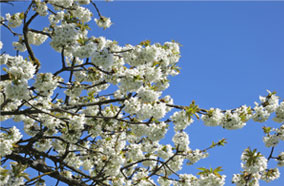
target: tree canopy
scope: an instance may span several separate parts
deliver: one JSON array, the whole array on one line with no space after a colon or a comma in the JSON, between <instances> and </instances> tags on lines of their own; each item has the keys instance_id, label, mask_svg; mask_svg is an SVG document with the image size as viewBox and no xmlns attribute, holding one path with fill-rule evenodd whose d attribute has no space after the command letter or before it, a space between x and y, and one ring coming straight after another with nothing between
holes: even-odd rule
<instances>
[{"instance_id":1,"label":"tree canopy","mask_svg":"<svg viewBox=\"0 0 284 186\"><path fill-rule=\"evenodd\" d=\"M263 126L264 135L263 140L265 146L269 148L268 157L253 147L244 148L240 158L242 171L235 173L230 181L238 186L259 185L260 180L270 182L280 177L279 167L284 167L284 152L274 154L279 142L284 140L284 102L274 91L268 91L267 95L261 96L254 106L243 105L233 109L225 110L218 108L202 108L194 101L186 105L175 104L171 96L162 94L170 86L169 77L180 74L178 63L181 56L179 43L175 41L156 43L146 40L135 45L129 44L122 46L116 41L101 37L90 35L91 27L89 23L93 21L104 30L112 26L111 18L104 16L95 2L88 0L34 0L25 4L25 11L1 16L1 26L19 40L12 43L17 55L7 54L4 46L0 43L1 52L0 61L2 68L0 86L1 121L0 146L1 165L0 172L1 185L45 185L48 179L56 179L56 185L65 184L75 186L97 185L106 186L126 186L135 185L142 186L167 185L182 186L220 186L224 185L226 176L222 172L222 167L199 167L199 172L195 175L190 172L180 172L185 166L191 166L208 157L211 149L226 145L228 139L224 138L214 142L209 142L206 148L194 149L190 147L190 135L184 130L196 120L201 120L205 126L212 127L218 126L228 130L242 129L250 119L263 124L271 117L278 127ZM52 61L49 65L60 64L59 68L52 72L42 72L41 68L43 59L39 58L36 48L41 48L46 42L59 57L57 61ZM43 23L44 28L34 27L33 22L47 18ZM168 132L174 132L169 145L160 141L169 137ZM10 122L19 122L24 126L22 131ZM1 1L1 3L16 3L12 1Z\"/></svg>"}]
</instances>

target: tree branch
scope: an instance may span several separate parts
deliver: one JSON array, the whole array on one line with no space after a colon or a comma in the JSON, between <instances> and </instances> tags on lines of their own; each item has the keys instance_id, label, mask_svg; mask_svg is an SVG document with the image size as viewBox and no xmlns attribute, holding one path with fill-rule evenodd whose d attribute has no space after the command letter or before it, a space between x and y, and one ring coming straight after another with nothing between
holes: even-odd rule
<instances>
[{"instance_id":1,"label":"tree branch","mask_svg":"<svg viewBox=\"0 0 284 186\"><path fill-rule=\"evenodd\" d=\"M34 161L28 158L25 158L19 155L16 154L6 155L7 158L21 163L29 165L30 167L40 172L45 173L49 173L48 175L67 184L77 186L88 186L88 185L84 183L71 178L68 178L62 175L56 170L55 170L48 166L43 163L45 162L35 161Z\"/></svg>"}]
</instances>

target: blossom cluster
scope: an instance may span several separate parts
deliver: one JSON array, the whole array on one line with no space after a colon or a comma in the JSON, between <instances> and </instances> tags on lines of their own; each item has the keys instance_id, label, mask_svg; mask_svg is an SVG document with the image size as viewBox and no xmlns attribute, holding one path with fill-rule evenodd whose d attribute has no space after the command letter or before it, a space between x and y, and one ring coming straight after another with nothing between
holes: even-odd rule
<instances>
[{"instance_id":1,"label":"blossom cluster","mask_svg":"<svg viewBox=\"0 0 284 186\"><path fill-rule=\"evenodd\" d=\"M194 121L193 117L201 118L206 126L220 126L228 130L239 129L245 126L247 121L251 119L258 122L265 122L272 113L276 113L273 120L282 124L284 120L284 102L279 103L279 97L269 91L267 97L260 97L260 103L256 103L254 109L245 105L235 109L223 110L218 108L202 109L193 104L189 106L177 106L169 95L163 95L163 91L169 87L169 77L179 74L178 62L180 57L180 46L177 42L153 43L147 40L135 45L128 44L122 47L115 41L96 36L89 36L89 27L88 22L92 21L93 14L87 5L92 4L97 8L94 3L89 0L53 0L45 1L35 0L28 11L36 12L33 17L25 17L31 21L38 16L48 16L49 25L43 29L39 30L28 28L27 32L22 35L18 35L19 40L13 43L14 50L28 53L30 59L24 59L21 55L13 56L6 54L0 54L0 62L6 74L0 84L1 121L6 121L12 118L14 122L23 122L24 132L28 136L21 140L23 136L16 127L7 128L1 127L0 139L1 157L14 153L18 155L23 154L33 158L43 158L52 161L62 169L58 176L63 176L67 179L76 182L87 178L92 182L104 185L153 185L156 181L163 186L171 185L180 186L214 186L221 186L225 184L225 175L221 175L216 171L205 170L197 177L191 174L177 174L183 167L185 160L189 166L209 156L208 150L215 146L204 149L192 149L190 145L190 137L186 130ZM277 168L267 169L268 160L262 154L246 149L241 157L244 174L234 174L233 182L240 186L246 184L248 175L251 183L257 184L259 179L269 182L278 178L280 173ZM55 72L44 72L40 67L40 61L32 51L31 45L41 46L46 40L60 56L59 64L63 67ZM0 172L0 179L4 185L23 185L24 168L17 173L1 167ZM266 136L262 139L267 147L275 147L284 137L284 126L273 129L264 128ZM6 22L9 28L20 27L23 23L23 18L28 15L20 12L13 15L8 14L1 21ZM97 25L105 29L111 26L110 18L104 17L98 11L99 17L94 19ZM164 145L161 141L166 135L173 124L172 143ZM284 166L284 156L282 152L276 159L279 166ZM58 167L42 164L41 167L57 171ZM29 152L20 150L29 147ZM31 26L26 23L25 28ZM39 178L38 185L42 184ZM13 181L12 177L18 178Z\"/></svg>"},{"instance_id":2,"label":"blossom cluster","mask_svg":"<svg viewBox=\"0 0 284 186\"><path fill-rule=\"evenodd\" d=\"M10 162L10 169L8 170L1 167L0 168L0 177L1 185L5 186L9 186L11 185L16 186L20 186L24 184L25 183L24 178L27 174L23 172L26 168L27 167L16 162L12 162L11 164Z\"/></svg>"},{"instance_id":3,"label":"blossom cluster","mask_svg":"<svg viewBox=\"0 0 284 186\"><path fill-rule=\"evenodd\" d=\"M18 130L15 126L11 128L6 132L8 133L0 133L0 150L1 148L0 156L3 157L3 156L11 154L14 148L16 143L22 138L22 134L20 133L19 128Z\"/></svg>"},{"instance_id":4,"label":"blossom cluster","mask_svg":"<svg viewBox=\"0 0 284 186\"><path fill-rule=\"evenodd\" d=\"M20 13L16 13L12 15L11 16L8 12L6 15L6 19L8 22L8 26L13 28L17 27L21 25L24 17L22 16L24 16L23 13L18 12Z\"/></svg>"},{"instance_id":5,"label":"blossom cluster","mask_svg":"<svg viewBox=\"0 0 284 186\"><path fill-rule=\"evenodd\" d=\"M237 129L241 128L245 126L247 121L251 119L258 122L262 122L266 121L273 112L277 113L273 120L280 123L283 122L282 118L284 117L283 113L283 100L279 105L279 97L269 91L267 92L269 93L267 97L260 96L260 103L255 102L255 108L248 107L244 105L236 109L223 111L218 108L210 108L204 116L203 114L201 118L206 126L221 126L227 129Z\"/></svg>"},{"instance_id":6,"label":"blossom cluster","mask_svg":"<svg viewBox=\"0 0 284 186\"><path fill-rule=\"evenodd\" d=\"M242 161L241 165L244 170L242 174L234 174L232 180L232 182L236 184L238 186L245 185L249 185L258 186L259 184L259 179L269 182L279 178L280 174L278 168L271 169L267 169L267 164L268 160L260 153L256 151L256 149L252 151L248 148L242 153L241 158Z\"/></svg>"}]
</instances>

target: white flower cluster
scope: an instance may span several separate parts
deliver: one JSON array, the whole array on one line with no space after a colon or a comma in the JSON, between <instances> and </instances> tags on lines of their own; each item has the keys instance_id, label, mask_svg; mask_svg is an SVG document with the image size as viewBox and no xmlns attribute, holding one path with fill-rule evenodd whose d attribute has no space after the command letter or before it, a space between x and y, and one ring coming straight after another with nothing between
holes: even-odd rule
<instances>
[{"instance_id":1,"label":"white flower cluster","mask_svg":"<svg viewBox=\"0 0 284 186\"><path fill-rule=\"evenodd\" d=\"M41 0L35 0L35 4L34 9L40 16L46 16L48 13L48 8L45 2L41 2Z\"/></svg>"},{"instance_id":2,"label":"white flower cluster","mask_svg":"<svg viewBox=\"0 0 284 186\"><path fill-rule=\"evenodd\" d=\"M64 19L64 11L60 11L55 14L57 15L51 14L50 14L48 18L50 23L50 24L54 26L55 25L60 21Z\"/></svg>"},{"instance_id":3,"label":"white flower cluster","mask_svg":"<svg viewBox=\"0 0 284 186\"><path fill-rule=\"evenodd\" d=\"M25 133L31 136L33 136L37 134L38 132L39 130L40 132L40 128L36 122L30 118L23 118L21 119L24 123L24 129Z\"/></svg>"},{"instance_id":4,"label":"white flower cluster","mask_svg":"<svg viewBox=\"0 0 284 186\"><path fill-rule=\"evenodd\" d=\"M0 156L3 157L3 156L11 154L14 147L12 146L16 143L22 138L22 134L20 133L19 128L18 130L15 126L13 127L6 132L8 133L0 133L0 147L1 151L0 152Z\"/></svg>"},{"instance_id":5,"label":"white flower cluster","mask_svg":"<svg viewBox=\"0 0 284 186\"><path fill-rule=\"evenodd\" d=\"M243 174L234 174L232 179L232 183L236 184L236 186L242 186L246 185L255 186L259 186L259 182L260 176L259 174L250 174L247 173Z\"/></svg>"},{"instance_id":6,"label":"white flower cluster","mask_svg":"<svg viewBox=\"0 0 284 186\"><path fill-rule=\"evenodd\" d=\"M24 17L24 13L16 13L12 15L11 16L8 12L6 15L6 19L8 22L8 26L13 28L17 27L21 25Z\"/></svg>"},{"instance_id":7,"label":"white flower cluster","mask_svg":"<svg viewBox=\"0 0 284 186\"><path fill-rule=\"evenodd\" d=\"M86 23L90 21L92 16L92 14L90 10L86 8L79 6L74 10L72 11L72 15L78 18L84 23Z\"/></svg>"},{"instance_id":8,"label":"white flower cluster","mask_svg":"<svg viewBox=\"0 0 284 186\"><path fill-rule=\"evenodd\" d=\"M190 150L185 153L187 153L186 158L188 160L190 161L186 164L190 165L194 164L200 160L208 157L209 154L198 149L194 150Z\"/></svg>"},{"instance_id":9,"label":"white flower cluster","mask_svg":"<svg viewBox=\"0 0 284 186\"><path fill-rule=\"evenodd\" d=\"M166 123L162 122L161 123L155 124L156 123L151 124L147 127L146 127L142 125L135 125L131 126L132 131L135 135L139 137L143 136L147 136L151 141L158 141L162 139L166 133L168 129L168 127Z\"/></svg>"},{"instance_id":10,"label":"white flower cluster","mask_svg":"<svg viewBox=\"0 0 284 186\"><path fill-rule=\"evenodd\" d=\"M98 19L95 18L94 20L98 26L104 28L104 29L109 28L112 24L111 20L110 19L110 18L102 16Z\"/></svg>"},{"instance_id":11,"label":"white flower cluster","mask_svg":"<svg viewBox=\"0 0 284 186\"><path fill-rule=\"evenodd\" d=\"M6 82L1 82L1 87L4 88L5 93L8 98L16 100L19 99L25 99L29 98L30 90L29 92L28 85L28 80L32 78L33 77L36 70L35 66L29 61L25 60L24 60L22 56L18 56L14 57L7 55L2 55L0 58L1 64L5 64L8 68L4 68L4 71L6 71L12 81L10 82L4 81Z\"/></svg>"},{"instance_id":12,"label":"white flower cluster","mask_svg":"<svg viewBox=\"0 0 284 186\"><path fill-rule=\"evenodd\" d=\"M125 101L125 111L130 114L137 114L138 118L141 120L143 120L148 119L152 117L156 119L160 119L164 117L167 112L169 111L165 103L161 102L151 103L153 104L147 103L141 103L140 99L137 97L131 97L130 99ZM154 92L155 96L157 96L156 94L158 93ZM152 99L154 98L149 98Z\"/></svg>"},{"instance_id":13,"label":"white flower cluster","mask_svg":"<svg viewBox=\"0 0 284 186\"><path fill-rule=\"evenodd\" d=\"M259 122L263 122L268 119L272 112L277 113L273 120L280 123L284 121L284 102L279 103L279 97L269 91L268 90L269 95L265 97L261 96L259 98L261 102L260 104L255 102L256 106L252 109L246 106L245 105L233 110L222 111L217 108L210 108L207 113L201 116L201 118L206 126L221 126L226 129L238 129L244 127L249 119L253 119L255 121ZM266 138L265 141L275 142L276 138L274 140L271 138Z\"/></svg>"},{"instance_id":14,"label":"white flower cluster","mask_svg":"<svg viewBox=\"0 0 284 186\"><path fill-rule=\"evenodd\" d=\"M244 163L241 163L242 168L244 169L243 174L234 174L232 179L232 183L234 183L238 186L247 185L259 186L259 179L269 182L279 178L280 174L278 168L271 169L267 169L267 160L265 157L255 150L251 151L248 147L242 154L241 159Z\"/></svg>"},{"instance_id":15,"label":"white flower cluster","mask_svg":"<svg viewBox=\"0 0 284 186\"><path fill-rule=\"evenodd\" d=\"M188 116L185 110L181 110L176 112L171 116L171 120L172 120L175 126L174 127L174 128L176 132L182 130L183 130L192 123L193 123L193 119Z\"/></svg>"},{"instance_id":16,"label":"white flower cluster","mask_svg":"<svg viewBox=\"0 0 284 186\"><path fill-rule=\"evenodd\" d=\"M278 135L277 134L273 134L273 135L268 134L267 136L263 137L263 142L264 142L266 147L272 147L277 145L278 144L280 139Z\"/></svg>"},{"instance_id":17,"label":"white flower cluster","mask_svg":"<svg viewBox=\"0 0 284 186\"><path fill-rule=\"evenodd\" d=\"M254 121L261 122L265 122L269 117L272 112L275 112L279 105L279 97L274 94L276 93L271 93L271 92L267 90L269 94L269 95L265 97L261 96L259 98L261 102L261 104L258 104L256 101L255 104L256 106L254 108L255 113L254 113L252 117Z\"/></svg>"},{"instance_id":18,"label":"white flower cluster","mask_svg":"<svg viewBox=\"0 0 284 186\"><path fill-rule=\"evenodd\" d=\"M77 26L74 24L62 24L58 26L55 26L54 31L52 36L52 40L50 43L51 46L57 51L62 52L59 50L63 47L66 47L74 45L79 38L79 34L75 27Z\"/></svg>"},{"instance_id":19,"label":"white flower cluster","mask_svg":"<svg viewBox=\"0 0 284 186\"><path fill-rule=\"evenodd\" d=\"M34 144L34 148L39 151L42 152L49 150L52 146L51 144L51 140L49 139L40 139L40 140L35 142Z\"/></svg>"},{"instance_id":20,"label":"white flower cluster","mask_svg":"<svg viewBox=\"0 0 284 186\"><path fill-rule=\"evenodd\" d=\"M205 125L210 126L217 126L221 125L223 128L228 129L238 129L243 127L247 124L245 122L249 120L251 117L251 111L250 107L248 107L244 105L244 106L241 107L234 110L235 111L229 110L223 112L219 109L218 108L214 109L212 108L208 111L206 115L202 115L201 119L203 120Z\"/></svg>"},{"instance_id":21,"label":"white flower cluster","mask_svg":"<svg viewBox=\"0 0 284 186\"><path fill-rule=\"evenodd\" d=\"M72 6L74 2L74 0L49 0L49 3L53 5L56 10L61 9L61 7L68 8Z\"/></svg>"},{"instance_id":22,"label":"white flower cluster","mask_svg":"<svg viewBox=\"0 0 284 186\"><path fill-rule=\"evenodd\" d=\"M30 61L24 60L22 56L14 56L16 57L7 56L7 62L5 59L5 64L6 64L8 68L6 71L10 76L11 76L12 80L16 80L20 82L26 82L34 76L35 71L35 67Z\"/></svg>"},{"instance_id":23,"label":"white flower cluster","mask_svg":"<svg viewBox=\"0 0 284 186\"><path fill-rule=\"evenodd\" d=\"M197 186L198 184L198 178L195 176L191 174L180 174L181 181L180 182L176 182L175 181L174 186Z\"/></svg>"},{"instance_id":24,"label":"white flower cluster","mask_svg":"<svg viewBox=\"0 0 284 186\"><path fill-rule=\"evenodd\" d=\"M41 74L37 74L37 76L36 80L34 84L34 88L35 86L36 90L38 90L40 95L45 96L49 96L53 95L53 91L55 90L58 85L58 81L61 79L58 77L54 77L53 74L49 73L39 73Z\"/></svg>"},{"instance_id":25,"label":"white flower cluster","mask_svg":"<svg viewBox=\"0 0 284 186\"><path fill-rule=\"evenodd\" d=\"M114 63L114 57L112 53L106 48L105 48L102 50L97 52L96 50L92 55L92 62L97 65L101 67L103 67L103 69L109 69Z\"/></svg>"},{"instance_id":26,"label":"white flower cluster","mask_svg":"<svg viewBox=\"0 0 284 186\"><path fill-rule=\"evenodd\" d=\"M267 168L267 160L264 156L259 153L255 151L251 151L250 149L246 149L242 154L241 156L241 160L245 163L241 163L242 168L246 171L252 173L257 173L263 171Z\"/></svg>"},{"instance_id":27,"label":"white flower cluster","mask_svg":"<svg viewBox=\"0 0 284 186\"><path fill-rule=\"evenodd\" d=\"M220 109L216 108L217 109L211 108L210 109L207 113L207 114L201 116L201 118L206 126L218 126L222 124L222 122L224 115L221 111Z\"/></svg>"},{"instance_id":28,"label":"white flower cluster","mask_svg":"<svg viewBox=\"0 0 284 186\"><path fill-rule=\"evenodd\" d=\"M176 186L222 186L225 184L225 180L226 176L224 175L218 175L211 173L207 174L204 174L200 175L200 179L195 176L191 174L180 174L180 181L178 182L174 182L170 180L166 180L161 178L158 180L161 185L164 185L160 183L167 183L169 184L173 182L173 185Z\"/></svg>"},{"instance_id":29,"label":"white flower cluster","mask_svg":"<svg viewBox=\"0 0 284 186\"><path fill-rule=\"evenodd\" d=\"M19 186L24 185L25 181L24 180L24 175L27 173L23 173L23 171L25 168L23 165L19 164L16 162L12 162L11 164L10 162L11 168L7 170L8 169L2 169L4 168L0 167L0 180L1 186L11 186L11 185L15 186Z\"/></svg>"},{"instance_id":30,"label":"white flower cluster","mask_svg":"<svg viewBox=\"0 0 284 186\"><path fill-rule=\"evenodd\" d=\"M203 176L205 175L201 175L198 181L198 185L207 186L223 186L225 184L225 180L226 176L224 175L221 176L213 174L214 173L210 173L210 174Z\"/></svg>"},{"instance_id":31,"label":"white flower cluster","mask_svg":"<svg viewBox=\"0 0 284 186\"><path fill-rule=\"evenodd\" d=\"M90 2L90 0L77 0L78 3L84 5L91 3Z\"/></svg>"},{"instance_id":32,"label":"white flower cluster","mask_svg":"<svg viewBox=\"0 0 284 186\"><path fill-rule=\"evenodd\" d=\"M66 126L63 131L62 138L71 143L73 143L77 141L80 138L81 134L83 128L84 130L85 118L84 114L83 114L79 116L74 116L70 118L70 124L69 122L68 127Z\"/></svg>"},{"instance_id":33,"label":"white flower cluster","mask_svg":"<svg viewBox=\"0 0 284 186\"><path fill-rule=\"evenodd\" d=\"M25 44L24 45L23 41L19 40L21 41L15 42L13 42L12 45L13 45L15 50L22 52L26 51L27 50Z\"/></svg>"},{"instance_id":34,"label":"white flower cluster","mask_svg":"<svg viewBox=\"0 0 284 186\"><path fill-rule=\"evenodd\" d=\"M140 87L142 88L139 88L137 92L138 96L141 100L141 102L145 103L149 103L156 102L161 94L161 92L153 91L155 90L148 89L144 87Z\"/></svg>"},{"instance_id":35,"label":"white flower cluster","mask_svg":"<svg viewBox=\"0 0 284 186\"><path fill-rule=\"evenodd\" d=\"M264 122L267 121L268 117L269 119L270 114L266 109L265 110L263 106L261 106L258 105L254 107L254 112L255 112L252 117L254 121L260 122Z\"/></svg>"},{"instance_id":36,"label":"white flower cluster","mask_svg":"<svg viewBox=\"0 0 284 186\"><path fill-rule=\"evenodd\" d=\"M48 37L49 36L38 33L35 33L31 31L29 31L28 34L28 40L29 44L37 45L38 46L42 44Z\"/></svg>"},{"instance_id":37,"label":"white flower cluster","mask_svg":"<svg viewBox=\"0 0 284 186\"><path fill-rule=\"evenodd\" d=\"M273 168L275 169L269 169L263 172L262 171L261 179L268 183L269 182L273 181L274 180L279 178L280 177L280 173L278 168Z\"/></svg>"},{"instance_id":38,"label":"white flower cluster","mask_svg":"<svg viewBox=\"0 0 284 186\"><path fill-rule=\"evenodd\" d=\"M245 121L244 123L238 112L231 113L233 112L229 111L226 111L224 115L223 123L222 124L223 128L228 129L238 129L243 127L246 125Z\"/></svg>"},{"instance_id":39,"label":"white flower cluster","mask_svg":"<svg viewBox=\"0 0 284 186\"><path fill-rule=\"evenodd\" d=\"M282 123L284 122L284 100L283 100L276 109L275 113L276 115L273 119L275 122Z\"/></svg>"},{"instance_id":40,"label":"white flower cluster","mask_svg":"<svg viewBox=\"0 0 284 186\"><path fill-rule=\"evenodd\" d=\"M189 138L189 137L187 133L183 132L176 132L176 133L173 138L172 140L177 148L182 151L187 151L189 148L189 143L190 145Z\"/></svg>"},{"instance_id":41,"label":"white flower cluster","mask_svg":"<svg viewBox=\"0 0 284 186\"><path fill-rule=\"evenodd\" d=\"M97 48L97 44L92 42L88 42L87 44L83 45L79 45L74 47L73 50L74 50L73 55L82 59L85 58L90 57L95 52Z\"/></svg>"},{"instance_id":42,"label":"white flower cluster","mask_svg":"<svg viewBox=\"0 0 284 186\"><path fill-rule=\"evenodd\" d=\"M282 152L278 155L277 159L278 161L277 165L281 167L284 166L284 152Z\"/></svg>"}]
</instances>

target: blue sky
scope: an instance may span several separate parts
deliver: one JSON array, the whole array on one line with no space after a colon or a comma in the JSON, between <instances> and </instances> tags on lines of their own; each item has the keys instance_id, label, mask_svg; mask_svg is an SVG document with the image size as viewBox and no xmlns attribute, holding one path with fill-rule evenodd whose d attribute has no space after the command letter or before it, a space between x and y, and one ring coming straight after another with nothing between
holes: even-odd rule
<instances>
[{"instance_id":1,"label":"blue sky","mask_svg":"<svg viewBox=\"0 0 284 186\"><path fill-rule=\"evenodd\" d=\"M140 2L113 2L109 3L101 2L97 4L102 14L107 17L111 17L113 24L110 29L104 30L91 24L93 36L104 36L109 39L115 40L122 45L129 43L135 45L144 40L161 43L173 40L177 41L182 45L180 62L181 72L178 76L171 78L171 85L165 92L173 97L176 104L187 105L194 99L201 108L217 107L223 109L231 109L245 104L253 106L259 95L266 95L266 89L277 92L280 97L284 99L284 77L283 73L284 65L284 2ZM225 147L221 147L211 150L209 158L202 160L194 166L184 168L182 172L197 173L196 167L213 167L222 166L228 178L226 185L230 185L231 175L240 171L240 156L243 150L249 146L257 149L267 157L271 149L265 147L262 141L263 134L261 127L267 125L276 127L280 125L270 120L265 123L248 122L246 127L240 130L227 131L219 127L206 127L197 121L187 128L186 132L190 134L191 148L203 149L209 146L213 140L217 141L222 138L228 138L228 143ZM55 71L55 66L60 65L60 61L56 62L58 54L52 54L52 50L33 47L42 61L42 72ZM11 54L16 54L12 51L11 40L15 40L6 30L1 28L1 40L6 44L4 49ZM1 4L2 16L7 12L15 12L26 9L25 3L19 3L13 6ZM282 175L279 179L268 184L261 181L261 185L280 186L284 181L284 168L279 168ZM284 149L283 141L275 150L275 156ZM171 133L163 142L170 143ZM34 26L41 26L43 22L39 21ZM271 168L275 168L275 164L270 162Z\"/></svg>"}]
</instances>

